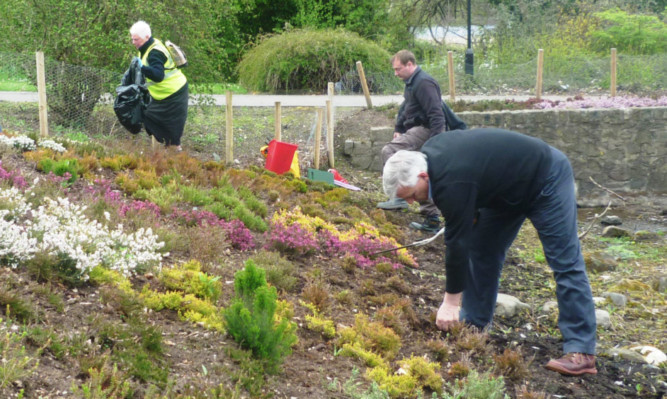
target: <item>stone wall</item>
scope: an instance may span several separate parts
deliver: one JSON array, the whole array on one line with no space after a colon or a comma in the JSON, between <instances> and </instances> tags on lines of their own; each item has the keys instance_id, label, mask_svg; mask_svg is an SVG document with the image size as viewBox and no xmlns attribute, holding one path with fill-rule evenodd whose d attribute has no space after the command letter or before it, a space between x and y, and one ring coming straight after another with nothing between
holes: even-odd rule
<instances>
[{"instance_id":1,"label":"stone wall","mask_svg":"<svg viewBox=\"0 0 667 399\"><path fill-rule=\"evenodd\" d=\"M574 170L580 198L601 199L608 197L608 193L594 184L590 179L617 193L644 194L667 194L667 106L646 108L613 109L543 110L476 112L463 112L458 115L471 127L497 127L520 132L540 138L564 152L570 159ZM364 169L381 171L380 151L383 145L390 140L393 134L393 127L378 127L372 129L366 140L346 141L344 151L354 166Z\"/></svg>"}]
</instances>

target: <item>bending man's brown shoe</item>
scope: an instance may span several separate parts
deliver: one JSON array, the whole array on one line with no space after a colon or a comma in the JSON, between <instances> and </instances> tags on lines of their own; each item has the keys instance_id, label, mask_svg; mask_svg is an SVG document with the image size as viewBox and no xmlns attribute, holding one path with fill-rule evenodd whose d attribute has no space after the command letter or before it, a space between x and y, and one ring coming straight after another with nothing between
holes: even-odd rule
<instances>
[{"instance_id":1,"label":"bending man's brown shoe","mask_svg":"<svg viewBox=\"0 0 667 399\"><path fill-rule=\"evenodd\" d=\"M597 370L595 366L595 357L594 355L579 353L569 353L558 359L553 359L548 362L545 367L550 370L558 372L565 375L573 376L577 376L585 374L597 374Z\"/></svg>"}]
</instances>

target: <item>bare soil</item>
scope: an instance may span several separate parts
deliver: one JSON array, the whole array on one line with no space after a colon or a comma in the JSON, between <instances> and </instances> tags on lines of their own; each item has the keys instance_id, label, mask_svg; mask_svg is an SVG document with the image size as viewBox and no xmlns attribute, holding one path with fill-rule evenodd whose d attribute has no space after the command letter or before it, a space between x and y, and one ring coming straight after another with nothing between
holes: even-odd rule
<instances>
[{"instance_id":1,"label":"bare soil","mask_svg":"<svg viewBox=\"0 0 667 399\"><path fill-rule=\"evenodd\" d=\"M606 349L644 341L651 336L665 349L665 296L662 292L662 314L626 319L613 333L601 332L600 346L602 350L597 359L598 374L579 377L566 377L544 369L543 365L551 358L560 357L562 343L553 317L542 317L538 310L544 302L555 299L550 271L546 265L527 261L523 249L534 244L534 233L528 227L510 251L501 282L500 292L514 295L534 308L511 319L496 318L486 337L489 344L466 349L452 336L437 330L433 321L444 292L444 249L441 241L412 251L420 268L397 270L401 284L379 270L357 270L347 274L340 265L340 259L292 258L299 271L298 289L281 293L281 297L294 304L299 340L278 375L269 376L259 392L239 387L245 375L241 364L230 356L230 350L238 346L231 338L182 321L174 311L145 312L147 322L162 332L165 368L169 370L167 397L216 397L209 391L219 385L238 392L234 397L293 398L358 398L370 385L362 376L366 368L359 360L337 355L335 340L328 340L304 327L308 310L298 304L305 287L314 282L316 275L332 296L326 315L338 325L353 325L355 315L361 313L372 316L386 305L382 299L393 295L408 301L410 310L399 316L396 328L400 332L402 347L396 359L414 355L435 358L427 343L434 340L445 342L449 349L445 359L440 362L442 379L452 384L459 377L452 365L464 363L477 370L498 373L494 365L507 348L520 353L525 372L504 372L509 397L594 398L661 398L667 393L666 370L606 355ZM40 314L33 324L62 336L80 338L82 350L75 355L44 351L34 373L14 381L0 393L3 398L17 397L22 390L26 398L75 398L70 389L73 384L80 385L86 380L86 353L100 352L102 347L113 349L104 339L104 325L123 325L125 319L121 305L104 297L109 294L104 287L85 286L75 289L35 281L20 269L0 268L0 287L30 301ZM664 232L667 227L664 203L643 200L615 208L627 225ZM346 165L344 157L339 155L336 166L342 175L364 190L353 194L357 206L369 214L381 198L378 173L358 171ZM336 146L340 149L342 138L365 131L371 126L392 125L391 111L348 111L338 120ZM236 266L211 269L225 283L222 304L226 305L231 297L233 276L246 259L256 254L230 251L224 264ZM408 229L407 224L419 217L412 208L406 211L386 212L386 218L398 226L405 243L425 238L424 234ZM595 222L584 242L584 247L598 245L596 241L603 227L594 218L602 209L582 209L579 217L582 229ZM35 175L34 167L21 159L4 157L5 163ZM58 310L45 293L45 289L62 298L65 310ZM137 398L149 393L146 382L133 381ZM351 292L351 303L342 303L332 298L343 290ZM356 368L359 372L355 394L346 385ZM152 281L151 275L132 278L137 289ZM662 266L646 274L646 279L665 273L663 259L656 262ZM202 147L190 154L204 159L212 157ZM630 278L627 269L609 275L614 279ZM633 327L626 330L620 327L634 323L642 326L643 330ZM40 345L27 343L31 351ZM254 238L261 244L264 237L258 235ZM262 161L249 158L248 163Z\"/></svg>"}]
</instances>

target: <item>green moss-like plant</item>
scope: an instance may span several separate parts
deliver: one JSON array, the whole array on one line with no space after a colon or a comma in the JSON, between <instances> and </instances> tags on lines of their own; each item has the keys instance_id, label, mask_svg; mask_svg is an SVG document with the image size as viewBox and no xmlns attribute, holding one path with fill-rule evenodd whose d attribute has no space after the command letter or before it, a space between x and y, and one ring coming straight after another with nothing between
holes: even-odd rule
<instances>
[{"instance_id":1,"label":"green moss-like plant","mask_svg":"<svg viewBox=\"0 0 667 399\"><path fill-rule=\"evenodd\" d=\"M233 213L234 217L242 222L245 226L251 230L259 232L264 232L269 229L267 224L261 217L254 214L243 205L240 205L234 208Z\"/></svg>"},{"instance_id":2,"label":"green moss-like plant","mask_svg":"<svg viewBox=\"0 0 667 399\"><path fill-rule=\"evenodd\" d=\"M260 250L252 259L258 267L263 268L265 271L267 282L274 286L279 290L290 292L294 290L299 280L296 267L293 262L282 256L279 252Z\"/></svg>"},{"instance_id":3,"label":"green moss-like plant","mask_svg":"<svg viewBox=\"0 0 667 399\"><path fill-rule=\"evenodd\" d=\"M49 158L44 158L38 162L37 169L47 174L51 172L57 176L63 177L67 174L71 175L66 182L70 184L74 183L78 177L80 169L77 159L63 159L56 161Z\"/></svg>"},{"instance_id":4,"label":"green moss-like plant","mask_svg":"<svg viewBox=\"0 0 667 399\"><path fill-rule=\"evenodd\" d=\"M252 190L244 186L243 186L238 189L239 196L243 199L244 204L247 208L257 215L261 217L266 217L268 213L268 209L266 205L260 200L256 197Z\"/></svg>"},{"instance_id":5,"label":"green moss-like plant","mask_svg":"<svg viewBox=\"0 0 667 399\"><path fill-rule=\"evenodd\" d=\"M201 189L197 187L183 185L179 185L179 190L181 194L183 199L193 205L198 206L202 206L211 204L214 200L213 199L206 190Z\"/></svg>"},{"instance_id":6,"label":"green moss-like plant","mask_svg":"<svg viewBox=\"0 0 667 399\"><path fill-rule=\"evenodd\" d=\"M475 399L501 399L510 398L505 393L505 383L503 377L494 378L488 373L479 374L476 370L471 370L468 374L466 378L461 380L457 379L454 383L447 383L446 386L451 393L447 393L442 396L442 399L454 399L458 398Z\"/></svg>"},{"instance_id":7,"label":"green moss-like plant","mask_svg":"<svg viewBox=\"0 0 667 399\"><path fill-rule=\"evenodd\" d=\"M181 202L182 198L176 187L170 185L166 187L161 186L157 186L148 190L144 189L140 189L135 192L133 196L139 200L147 200L156 204L164 214L169 214L171 211L174 203Z\"/></svg>"}]
</instances>

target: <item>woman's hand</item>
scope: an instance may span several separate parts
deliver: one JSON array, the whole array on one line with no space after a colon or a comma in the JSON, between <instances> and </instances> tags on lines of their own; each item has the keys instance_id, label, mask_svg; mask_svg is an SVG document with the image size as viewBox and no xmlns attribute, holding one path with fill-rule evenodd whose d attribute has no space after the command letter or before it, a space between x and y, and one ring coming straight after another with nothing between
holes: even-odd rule
<instances>
[{"instance_id":1,"label":"woman's hand","mask_svg":"<svg viewBox=\"0 0 667 399\"><path fill-rule=\"evenodd\" d=\"M443 301L437 313L436 320L436 325L440 330L447 331L455 324L459 322L460 302L462 293L452 294L446 292Z\"/></svg>"}]
</instances>

